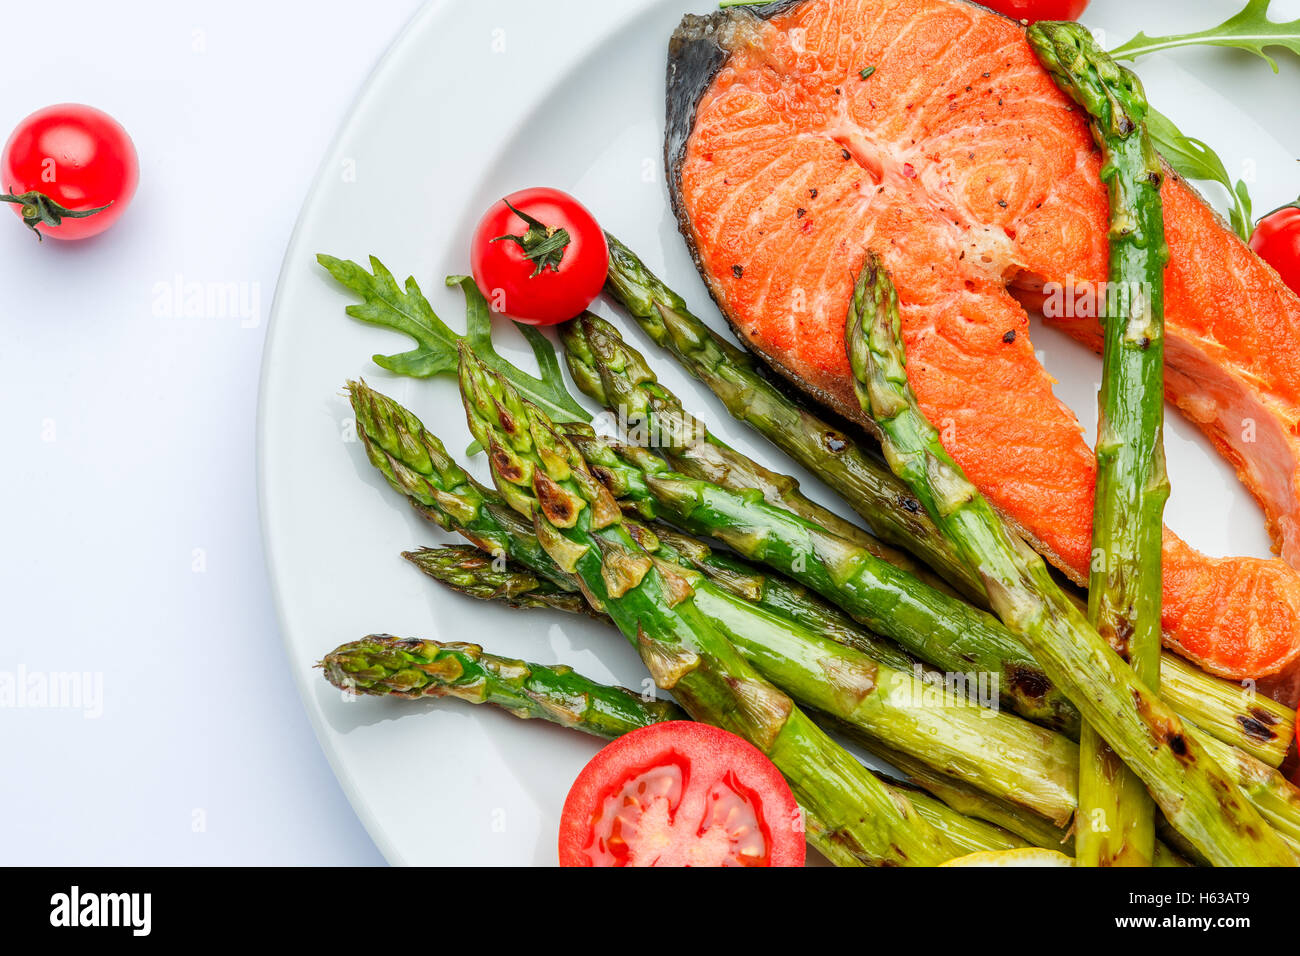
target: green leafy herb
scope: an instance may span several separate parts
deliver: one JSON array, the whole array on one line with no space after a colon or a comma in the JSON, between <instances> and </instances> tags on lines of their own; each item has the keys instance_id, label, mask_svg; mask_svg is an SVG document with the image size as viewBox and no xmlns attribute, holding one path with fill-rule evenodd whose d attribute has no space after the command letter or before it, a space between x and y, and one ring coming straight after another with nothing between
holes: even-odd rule
<instances>
[{"instance_id":1,"label":"green leafy herb","mask_svg":"<svg viewBox=\"0 0 1300 956\"><path fill-rule=\"evenodd\" d=\"M1244 241L1248 241L1253 227L1251 198L1243 180L1232 181L1220 157L1204 141L1184 135L1174 123L1151 107L1146 120L1148 133L1156 147L1173 168L1185 178L1219 183L1226 191L1231 202L1230 217L1232 227Z\"/></svg>"},{"instance_id":2,"label":"green leafy herb","mask_svg":"<svg viewBox=\"0 0 1300 956\"><path fill-rule=\"evenodd\" d=\"M873 65L864 68L859 71L860 78L864 80L870 77L876 71L876 67Z\"/></svg>"},{"instance_id":3,"label":"green leafy herb","mask_svg":"<svg viewBox=\"0 0 1300 956\"><path fill-rule=\"evenodd\" d=\"M1210 45L1243 49L1264 59L1277 73L1278 65L1265 50L1270 47L1283 47L1300 56L1300 19L1281 23L1270 21L1267 15L1271 0L1248 0L1244 9L1217 26L1199 32L1156 37L1149 37L1143 31L1109 53L1113 58L1134 60L1149 53L1170 48L1195 45Z\"/></svg>"},{"instance_id":4,"label":"green leafy herb","mask_svg":"<svg viewBox=\"0 0 1300 956\"><path fill-rule=\"evenodd\" d=\"M345 308L348 315L370 324L389 328L412 337L418 347L400 354L372 356L377 365L397 374L421 378L443 373L455 374L458 363L457 345L464 340L484 364L504 375L519 392L557 421L591 421L591 416L574 398L565 385L554 346L537 328L514 323L528 342L539 365L540 377L525 373L496 352L491 337L491 317L486 299L469 276L449 276L446 281L449 286L459 285L466 299L466 334L455 333L435 313L412 276L401 287L390 272L375 256L370 256L371 273L356 262L319 254L316 258L329 274L363 301Z\"/></svg>"}]
</instances>

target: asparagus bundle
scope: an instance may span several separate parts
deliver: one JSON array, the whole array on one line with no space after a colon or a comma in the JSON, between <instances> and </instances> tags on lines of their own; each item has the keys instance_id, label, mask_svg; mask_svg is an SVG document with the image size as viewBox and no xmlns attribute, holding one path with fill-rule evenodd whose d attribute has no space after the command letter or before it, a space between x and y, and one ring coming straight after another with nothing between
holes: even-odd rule
<instances>
[{"instance_id":1,"label":"asparagus bundle","mask_svg":"<svg viewBox=\"0 0 1300 956\"><path fill-rule=\"evenodd\" d=\"M661 460L636 446L621 446L634 461L619 462L598 441L582 439L580 430L569 430L586 456L601 455L596 474L617 481L621 463L643 471L633 485L614 489L617 496L640 493L637 504L655 511L651 498L658 498L669 520L720 540L747 557L760 560L834 602L862 624L899 642L905 649L945 671L974 670L998 674L1007 705L1033 720L1077 733L1077 711L1047 680L1040 667L993 617L962 602L949 589L938 590L850 534L843 533L844 521L806 500L773 494L770 488L798 488L794 478L773 473L712 438L703 422L687 413L676 396L660 384L642 356L607 323L594 316L582 316L566 325L561 335L571 373L584 392L617 413L633 429L653 439L676 469L696 479L689 482L676 481ZM685 499L713 488L734 507L721 513L700 513Z\"/></svg>"},{"instance_id":2,"label":"asparagus bundle","mask_svg":"<svg viewBox=\"0 0 1300 956\"><path fill-rule=\"evenodd\" d=\"M1052 849L1068 848L1071 838L1060 826L1022 805L1020 794L1012 784L1004 791L1009 799L1000 798L938 771L928 763L883 743L880 737L862 733L861 728L838 718L836 724L870 751L905 773L913 784L927 791L964 815L987 821L1019 836L1034 845ZM417 561L417 566L428 575L453 590L480 600L498 600L516 607L545 607L572 612L581 611L568 603L554 604L517 599L526 595L537 579L525 569L509 561L500 567L489 560L473 564L474 572L462 573L461 546L440 549L423 549L424 560ZM1068 742L1048 738L1044 742L1048 751L1062 745L1066 750L1060 765L1068 775L1075 751ZM1039 765L1037 749L1005 755L1025 764L1033 774ZM1173 866L1178 858L1165 850L1163 857ZM1062 822L1071 816L1067 811Z\"/></svg>"},{"instance_id":3,"label":"asparagus bundle","mask_svg":"<svg viewBox=\"0 0 1300 956\"><path fill-rule=\"evenodd\" d=\"M1055 849L1067 840L1059 828L1075 812L1077 749L1063 736L1046 733L1027 742L996 722L987 728L988 740L971 744L970 736L960 733L947 740L950 699L930 699L923 706L937 709L945 726L928 721L888 724L905 715L916 699L896 705L897 695L887 695L899 710L877 726L853 718L836 706L822 712L867 749L907 773L911 780L963 813L1000 825L1037 845ZM1294 850L1300 851L1300 792L1280 772L1221 742L1207 737L1204 745L1267 820ZM528 607L550 607L571 612L583 610L566 603L518 601L536 577L509 561L499 568L484 560L482 583L465 576L457 554L441 559L429 548L430 559L418 563L422 570L448 587L472 597ZM814 668L800 669L787 663L771 664L769 658L781 647L781 638L761 635L736 639L737 646L774 682L814 709L825 695L807 689L818 677ZM936 731L932 747L915 744L917 727ZM1164 846L1155 843L1156 865L1167 865L1171 855ZM810 646L786 639L796 660ZM951 763L936 757L970 748ZM1019 768L1015 774L997 770L1008 765ZM719 619L725 623L729 610L722 606ZM889 743L894 740L903 741L902 749ZM549 586L543 582L537 586L544 593ZM753 619L746 619L743 626L752 627ZM1046 843L1042 834L1055 833Z\"/></svg>"},{"instance_id":4,"label":"asparagus bundle","mask_svg":"<svg viewBox=\"0 0 1300 956\"><path fill-rule=\"evenodd\" d=\"M536 578L544 583L557 576L569 589L573 587L539 547L533 531L510 510L505 509L494 491L477 486L451 461L436 438L426 432L412 414L360 384L352 385L353 401L358 417L358 432L373 463L399 491L417 501L428 517L450 529L459 531L497 556L509 554L532 563ZM752 594L758 575L742 563L716 555L711 557L696 544L696 560L726 566L726 573L717 579L741 583L740 590ZM702 585L698 588L710 614L723 618L736 612L737 599L718 588ZM1268 769L1256 767L1250 776L1268 789L1258 799L1295 813L1294 796L1260 774ZM773 621L760 628L763 616L744 615L732 629L754 635L772 631ZM946 748L933 746L924 734L908 747L932 759ZM1030 768L1026 773L1033 776L1033 757L1020 750L1006 753L1006 758ZM996 768L982 770L981 784L998 793ZM463 575L469 564L462 559L445 563L456 575ZM769 576L764 593L770 593L777 582ZM483 590L500 591L500 581ZM779 614L783 604L777 601L772 608ZM523 589L514 588L516 599Z\"/></svg>"},{"instance_id":5,"label":"asparagus bundle","mask_svg":"<svg viewBox=\"0 0 1300 956\"><path fill-rule=\"evenodd\" d=\"M1099 633L1154 693L1159 691L1161 642L1162 514L1169 492L1162 441L1164 392L1163 273L1168 260L1160 192L1164 169L1145 131L1146 98L1138 77L1109 59L1082 25L1066 22L1039 22L1028 28L1028 41L1059 87L1088 113L1093 136L1104 153L1100 179L1109 187L1110 215L1108 284L1130 294L1108 297L1103 323L1104 347L1096 458L1097 462L1088 617ZM1155 843L1155 807L1141 782L1090 726L1084 726L1080 741L1079 823L1076 827L1076 861L1083 866L1149 866Z\"/></svg>"},{"instance_id":6,"label":"asparagus bundle","mask_svg":"<svg viewBox=\"0 0 1300 956\"><path fill-rule=\"evenodd\" d=\"M1212 733L1276 767L1282 761L1293 732L1294 712L1263 696L1241 690L1230 683L1212 677L1167 653L1162 662L1162 681L1168 697L1181 712ZM364 298L365 319L404 329L409 323L409 313L417 315L431 329L442 328L412 281L408 281L405 295L386 272L376 264L376 275L385 281L373 280L357 267L345 283ZM759 587L763 603L784 604L784 609L812 627L818 618L826 619L826 606L808 608L804 597L770 579ZM477 349L487 335L488 310L470 281L462 277L455 280L466 292L470 327L476 330L471 337ZM552 357L542 365L550 370L543 385L553 403L564 389ZM483 511L497 510L494 526L498 534L502 523L519 523L519 518L497 499ZM915 516L911 510L920 507L910 495L893 503L900 510L899 519L905 524ZM887 660L888 643L876 639L868 652ZM454 337L447 333L444 351L452 353L448 363L455 365ZM478 489L462 474L467 502ZM643 268L625 248L620 254L635 270ZM728 575L720 560L714 580L722 584ZM490 541L477 541L491 553L497 553ZM462 531L472 539L481 532L468 527ZM870 641L872 636L858 628L856 637ZM683 311L676 319L699 322ZM538 382L515 370L520 381ZM481 530L483 513L474 512ZM665 305L649 300L655 310ZM641 291L647 296L655 290L647 287ZM437 459L446 464L444 452ZM779 392L769 397L781 400ZM849 636L841 627L841 636Z\"/></svg>"},{"instance_id":7,"label":"asparagus bundle","mask_svg":"<svg viewBox=\"0 0 1300 956\"><path fill-rule=\"evenodd\" d=\"M921 818L912 806L821 731L791 700L759 675L694 601L701 574L650 554L629 531L613 498L592 475L579 454L537 407L525 404L511 386L462 347L460 366L461 389L472 434L486 451L497 489L508 504L533 522L537 538L557 566L574 579L592 605L608 614L638 651L658 686L671 692L688 714L739 735L764 751L786 777L799 803L861 862L885 865L929 865L954 856L958 848Z\"/></svg>"},{"instance_id":8,"label":"asparagus bundle","mask_svg":"<svg viewBox=\"0 0 1300 956\"><path fill-rule=\"evenodd\" d=\"M809 705L829 713L946 774L954 775L1063 824L1073 812L1077 753L1070 741L1010 716L969 704L949 687L939 691L909 668L910 658L894 662L869 655L870 644L840 645L833 636L812 630L778 608L757 606L705 577L694 585L694 602L765 677ZM479 497L465 499L444 490L429 508L444 527L458 531L460 519L475 528L474 538L489 540L497 555L514 558L530 569L529 579L557 570L545 555L538 566L537 538L530 528L485 531L483 502L491 503L491 490L479 491L445 465L439 474L418 452L441 446L410 413L360 383L351 384L358 433L372 461L403 494L430 502L431 489L445 485L468 489ZM442 581L474 594L523 595L526 583L505 580L509 572L485 561L486 581L467 584L464 560L416 551L412 557L418 567ZM624 522L659 556L682 563L686 561L646 529Z\"/></svg>"},{"instance_id":9,"label":"asparagus bundle","mask_svg":"<svg viewBox=\"0 0 1300 956\"><path fill-rule=\"evenodd\" d=\"M542 412L520 400L504 377L489 372L462 346L462 384L476 438L509 455L492 457L493 475L505 498L476 484L449 462L440 444L403 447L402 453L425 458L438 480L384 449L389 481L410 495L410 479L425 483L415 498L426 515L490 551L494 558L463 548L451 553L416 552L407 556L465 592L522 606L580 610L588 606L612 615L651 667L681 683L696 708L749 729L755 743L776 748L797 768L820 767L823 776L805 785L844 820L829 827L812 815L809 832L843 862L922 862L916 852L928 837L935 859L985 838L962 838L970 822L954 814L909 807L907 797L860 768L856 774L811 722L767 680L860 733L871 728L878 750L889 752L888 740L925 725L876 683L886 677L902 677L872 658L870 651L888 648L905 665L910 657L836 615L835 610L780 578L757 575L742 563L708 551L692 556L690 539L671 540L621 516L573 447ZM822 533L822 543L841 555L845 544L919 577L926 569L802 496L793 480L764 469L702 431L664 450L681 475L662 468L644 469L644 484L680 489L690 481L698 493L692 515L713 517L697 506L712 493L710 477L758 513L787 515ZM1171 748L1184 758L1192 745L1201 746L1289 840L1300 838L1300 829L1284 829L1300 817L1300 801L1277 785L1281 775L1189 727ZM1006 595L1013 587L968 559L979 549L959 537L952 546L939 536L967 580L957 583L976 599L986 599L985 584L997 581L992 600L1000 613L1017 604ZM1224 793L1229 835L1240 843L1223 851L1270 862L1270 833L1251 831L1252 817ZM373 684L400 695L402 683L427 670L465 673L484 666L471 654L467 662L449 649ZM617 378L660 419L689 426L694 420L651 379ZM855 820L835 786L846 783L876 809L894 808L885 820ZM972 777L987 772L972 742L947 726L933 728L950 736L941 747L974 756ZM798 617L836 621L841 633L836 640L819 639ZM939 789L936 767L903 750L901 758ZM483 681L471 676L465 683L454 677L440 692L471 696ZM497 560L508 552L532 560L525 580ZM1193 811L1187 830L1200 849L1208 830ZM962 791L972 807L989 797L969 791L969 782L949 781L954 794ZM925 516L933 529L949 531L952 515L934 512ZM894 506L935 502L933 486ZM1043 582L1028 575L1018 583L1042 600ZM585 709L604 699L570 688ZM600 322L589 315L582 324L586 341ZM1024 807L993 808L1010 822ZM1197 777L1218 786L1212 763ZM1241 733L1259 737L1258 728L1239 718ZM848 638L866 643L868 654L853 649ZM1065 659L1069 652L1059 651L1047 633L1048 649ZM653 610L650 636L640 623ZM404 445L401 426L388 435ZM366 445L376 466L375 442ZM737 486L758 494L734 494ZM560 718L574 720L572 706ZM832 762L829 774L818 759ZM1042 622L1028 613L1021 621Z\"/></svg>"},{"instance_id":10,"label":"asparagus bundle","mask_svg":"<svg viewBox=\"0 0 1300 956\"><path fill-rule=\"evenodd\" d=\"M956 712L963 731L952 735L933 721L955 712L916 713L913 703L931 700L913 684L909 692L881 696L881 705L853 708L854 696L835 696L827 708L873 740L907 753L944 774L959 774L967 783L1053 819L1064 819L1073 807L1075 751L1052 736L1026 740L1013 728L1004 733L1010 715L999 715L989 723L976 714ZM576 589L540 548L533 530L502 505L494 490L479 488L447 457L440 444L407 410L360 384L351 385L358 433L370 458L398 491L411 498L429 518L492 549L495 556L517 558L548 591L552 576L560 578L562 587ZM699 543L677 536L676 540L700 569L724 565L726 574L697 583L695 601L731 631L747 636L741 648L769 679L792 686L824 686L827 669L818 662L836 659L827 637L809 629L779 601L755 607L741 595L753 595L760 575L742 562L711 553ZM1300 813L1295 792L1283 778L1254 761L1242 760L1236 772L1258 802L1289 833L1300 835ZM418 566L452 583L466 584L466 569L475 565L459 558L416 560ZM519 602L525 586L505 582L494 561L478 563L489 570L489 581L469 589L478 594L499 593ZM857 655L829 669L845 673L882 666L881 660ZM770 651L786 642L797 651L787 660ZM768 578L763 593L780 592L779 579ZM637 538L654 546L655 534L639 528ZM682 556L658 541L665 554L680 562ZM738 587L728 592L719 582ZM870 650L871 643L850 645ZM906 674L906 657L899 668ZM1045 761L1039 752L1054 755Z\"/></svg>"},{"instance_id":11,"label":"asparagus bundle","mask_svg":"<svg viewBox=\"0 0 1300 956\"><path fill-rule=\"evenodd\" d=\"M1013 535L944 450L936 431L922 414L907 382L896 296L880 262L870 253L858 280L846 330L847 346L860 400L882 430L885 455L892 469L906 481L972 570L981 575L994 608L1108 744L1142 780L1172 826L1214 865L1296 865L1292 852L1209 753L1199 737L1135 675L1056 586L1040 557Z\"/></svg>"},{"instance_id":12,"label":"asparagus bundle","mask_svg":"<svg viewBox=\"0 0 1300 956\"><path fill-rule=\"evenodd\" d=\"M572 375L587 394L616 411L620 419L659 445L671 463L692 476L735 492L758 491L769 505L780 506L816 523L819 513L772 489L798 488L794 478L772 472L712 439L705 425L685 411L678 399L658 381L641 355L608 323L594 316L582 316L564 326L561 336ZM1003 688L1022 688L1019 697L1009 694L1006 704L1034 720L1046 711L1048 722L1077 733L1077 711L1046 679L1041 667L997 620L941 598L938 604L956 609L953 618L936 622L925 616L900 641L928 663L944 671L984 670L1004 675ZM1238 685L1209 675L1168 651L1159 657L1166 697L1179 713L1215 736L1276 767L1284 758L1294 725L1294 712L1269 698L1244 693ZM616 481L617 465L576 426L565 430L584 452L603 456L595 471ZM665 471L658 459L642 454L637 461L652 463L654 470ZM882 571L893 583L909 580L887 569ZM943 641L960 631L960 645L948 646ZM924 614L936 608L924 603L911 608ZM912 586L913 593L928 596L933 592ZM881 597L891 609L888 590ZM752 513L746 508L742 526Z\"/></svg>"}]
</instances>

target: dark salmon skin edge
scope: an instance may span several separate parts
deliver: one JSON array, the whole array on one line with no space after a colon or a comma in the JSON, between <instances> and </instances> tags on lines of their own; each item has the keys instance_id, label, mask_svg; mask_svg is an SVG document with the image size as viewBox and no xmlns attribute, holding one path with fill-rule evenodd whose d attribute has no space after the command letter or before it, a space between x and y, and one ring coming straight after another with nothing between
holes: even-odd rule
<instances>
[{"instance_id":1,"label":"dark salmon skin edge","mask_svg":"<svg viewBox=\"0 0 1300 956\"><path fill-rule=\"evenodd\" d=\"M756 346L737 325L726 305L717 294L694 241L681 193L681 172L689 138L694 128L699 104L731 54L716 40L720 29L727 24L743 20L767 20L812 0L782 0L768 5L731 7L706 15L686 14L670 39L667 63L665 161L665 171L671 207L692 259L715 304L742 345L760 359L761 371L772 379L774 373L789 382L798 392L810 397L824 409L832 409L879 438L874 422L857 410L839 407L831 395L786 370L782 363Z\"/></svg>"}]
</instances>

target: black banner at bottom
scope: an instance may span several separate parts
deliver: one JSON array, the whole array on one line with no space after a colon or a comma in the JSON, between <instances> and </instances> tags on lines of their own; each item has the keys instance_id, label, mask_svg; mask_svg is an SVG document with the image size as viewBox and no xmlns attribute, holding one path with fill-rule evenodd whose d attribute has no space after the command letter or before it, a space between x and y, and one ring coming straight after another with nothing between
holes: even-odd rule
<instances>
[{"instance_id":1,"label":"black banner at bottom","mask_svg":"<svg viewBox=\"0 0 1300 956\"><path fill-rule=\"evenodd\" d=\"M1083 942L1102 934L1197 933L1220 938L1230 934L1284 931L1293 923L1296 886L1279 872L1266 870L1150 869L1146 870L1000 869L985 874L974 868L868 870L854 874L816 868L770 876L709 876L704 872L608 879L579 871L539 873L528 869L409 870L391 869L32 869L8 869L8 891L0 897L0 920L8 943L39 937L85 943L112 937L117 941L269 942L279 938L336 945L356 939L391 945L423 942L440 948L475 925L506 945L510 932L533 934L562 920L569 940L588 931L653 934L657 948L684 929L693 937L710 924L729 933L762 931L772 924L812 919L818 933L861 933L865 921L887 920L898 929L927 935L959 929L967 945L985 931L1005 940L1005 930L1066 932ZM519 939L514 945L547 945L543 939Z\"/></svg>"}]
</instances>

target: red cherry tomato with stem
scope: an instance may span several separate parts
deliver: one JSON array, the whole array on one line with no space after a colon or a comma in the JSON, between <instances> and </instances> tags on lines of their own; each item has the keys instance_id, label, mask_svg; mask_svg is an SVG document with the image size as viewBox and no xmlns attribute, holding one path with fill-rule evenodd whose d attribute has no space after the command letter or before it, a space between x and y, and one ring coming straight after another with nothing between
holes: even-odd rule
<instances>
[{"instance_id":1,"label":"red cherry tomato with stem","mask_svg":"<svg viewBox=\"0 0 1300 956\"><path fill-rule=\"evenodd\" d=\"M608 243L597 221L585 207L569 194L550 188L532 188L513 193L489 208L476 227L471 246L471 266L474 279L496 310L526 324L549 325L571 319L588 307L603 287L609 263Z\"/></svg>"},{"instance_id":2,"label":"red cherry tomato with stem","mask_svg":"<svg viewBox=\"0 0 1300 956\"><path fill-rule=\"evenodd\" d=\"M1088 5L1089 0L979 0L984 6L1014 19L1032 22L1040 20L1075 20L1081 15Z\"/></svg>"},{"instance_id":3,"label":"red cherry tomato with stem","mask_svg":"<svg viewBox=\"0 0 1300 956\"><path fill-rule=\"evenodd\" d=\"M806 840L799 808L782 774L762 752L742 738L709 725L685 721L671 721L652 725L621 737L602 749L580 773L565 801L559 837L559 859L562 866L801 866L805 862Z\"/></svg>"},{"instance_id":4,"label":"red cherry tomato with stem","mask_svg":"<svg viewBox=\"0 0 1300 956\"><path fill-rule=\"evenodd\" d=\"M1262 259L1275 269L1283 280L1296 294L1300 296L1300 199L1297 202L1283 207L1268 214L1259 221L1250 238L1249 245Z\"/></svg>"},{"instance_id":5,"label":"red cherry tomato with stem","mask_svg":"<svg viewBox=\"0 0 1300 956\"><path fill-rule=\"evenodd\" d=\"M139 173L137 154L128 133L111 116L95 108L78 104L60 104L37 111L22 121L9 138L0 157L0 186L6 191L0 201L9 202L37 236L69 240L83 239L105 231L121 217L135 192Z\"/></svg>"}]
</instances>

